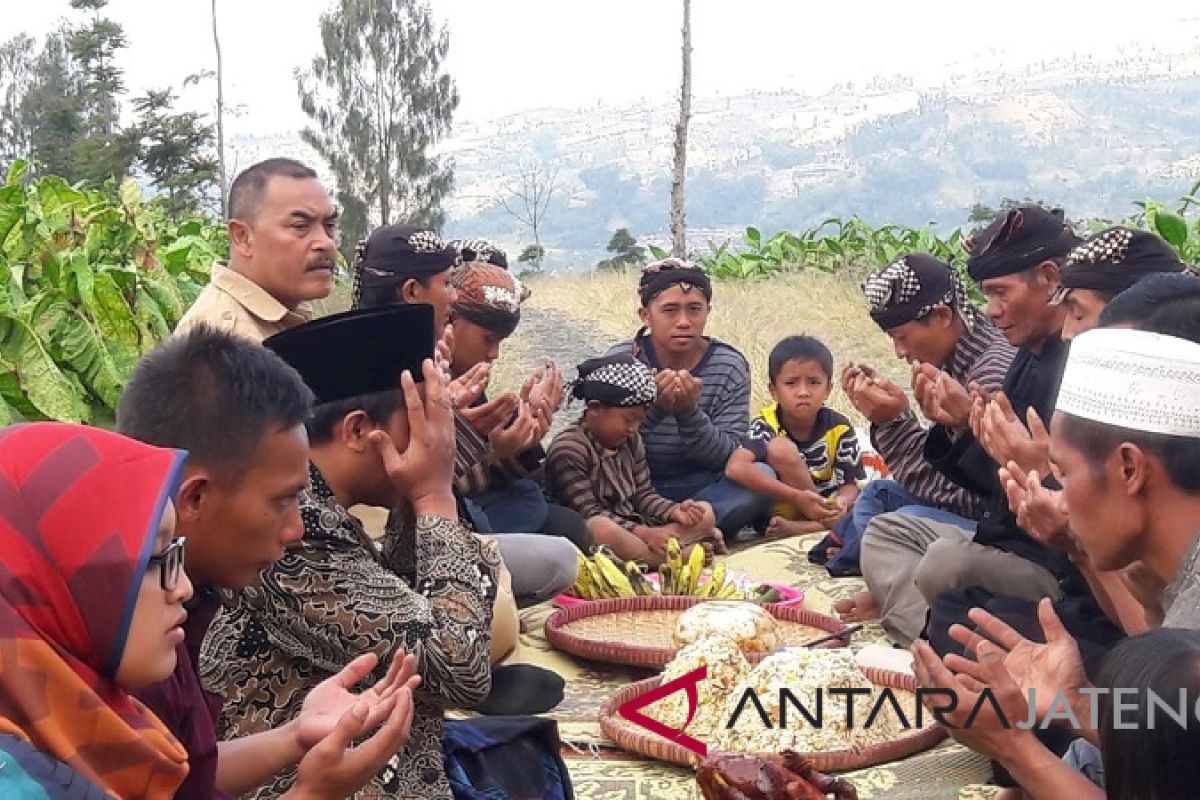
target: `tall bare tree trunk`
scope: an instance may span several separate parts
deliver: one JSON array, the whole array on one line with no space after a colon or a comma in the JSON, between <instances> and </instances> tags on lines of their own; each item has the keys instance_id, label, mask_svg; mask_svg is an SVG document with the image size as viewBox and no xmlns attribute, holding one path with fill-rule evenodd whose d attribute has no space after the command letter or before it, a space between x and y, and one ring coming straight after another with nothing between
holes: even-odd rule
<instances>
[{"instance_id":1,"label":"tall bare tree trunk","mask_svg":"<svg viewBox=\"0 0 1200 800\"><path fill-rule=\"evenodd\" d=\"M684 258L687 254L687 244L684 199L684 189L686 166L688 126L691 114L691 55L690 0L683 0L682 55L682 70L679 119L675 129L673 174L671 192L671 217L672 251L674 256Z\"/></svg>"},{"instance_id":2,"label":"tall bare tree trunk","mask_svg":"<svg viewBox=\"0 0 1200 800\"><path fill-rule=\"evenodd\" d=\"M222 59L217 20L217 0L211 0L212 29L216 58L217 105L216 122L219 178L220 186L219 191L222 220L228 218L228 193L229 185L227 177L223 120L224 108Z\"/></svg>"}]
</instances>

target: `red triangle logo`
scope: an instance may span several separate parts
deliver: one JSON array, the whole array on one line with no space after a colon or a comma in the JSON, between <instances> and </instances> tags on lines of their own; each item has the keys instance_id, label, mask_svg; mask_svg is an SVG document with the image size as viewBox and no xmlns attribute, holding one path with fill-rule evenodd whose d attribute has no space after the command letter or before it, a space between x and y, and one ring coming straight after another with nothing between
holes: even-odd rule
<instances>
[{"instance_id":1,"label":"red triangle logo","mask_svg":"<svg viewBox=\"0 0 1200 800\"><path fill-rule=\"evenodd\" d=\"M678 744L702 757L707 756L707 746L699 740L687 735L683 732L690 724L696 713L698 704L697 684L707 677L707 666L702 666L641 695L621 705L617 710L618 714L633 723ZM688 701L688 714L683 729L675 730L643 714L640 710L655 702L680 690L685 691Z\"/></svg>"}]
</instances>

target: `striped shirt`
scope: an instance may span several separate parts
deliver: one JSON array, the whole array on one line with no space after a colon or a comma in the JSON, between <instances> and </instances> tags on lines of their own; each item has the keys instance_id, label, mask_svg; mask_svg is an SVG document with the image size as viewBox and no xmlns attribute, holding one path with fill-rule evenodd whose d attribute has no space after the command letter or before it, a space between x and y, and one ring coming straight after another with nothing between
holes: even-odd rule
<instances>
[{"instance_id":1,"label":"striped shirt","mask_svg":"<svg viewBox=\"0 0 1200 800\"><path fill-rule=\"evenodd\" d=\"M726 463L747 433L750 415L750 369L746 357L734 347L710 337L709 346L699 363L690 373L702 383L701 397L694 407L671 415L654 406L650 406L641 430L649 470L655 482L702 472L723 473ZM633 340L628 340L610 348L608 355L631 353L652 369L661 369L648 334Z\"/></svg>"},{"instance_id":2,"label":"striped shirt","mask_svg":"<svg viewBox=\"0 0 1200 800\"><path fill-rule=\"evenodd\" d=\"M982 497L953 482L929 463L924 454L924 448L929 429L920 422L912 410L886 423L871 426L871 438L875 448L884 458L894 478L905 488L933 505L972 519L980 519L986 503ZM989 391L999 391L1016 352L991 321L976 309L972 308L973 324L960 338L945 369L949 375L964 386L974 381Z\"/></svg>"},{"instance_id":3,"label":"striped shirt","mask_svg":"<svg viewBox=\"0 0 1200 800\"><path fill-rule=\"evenodd\" d=\"M550 446L545 469L547 489L556 501L578 512L587 519L597 516L607 517L629 530L639 525L661 525L669 522L677 504L659 495L651 484L645 450L640 436L635 435L614 451L604 449L587 430L582 419L558 434Z\"/></svg>"}]
</instances>

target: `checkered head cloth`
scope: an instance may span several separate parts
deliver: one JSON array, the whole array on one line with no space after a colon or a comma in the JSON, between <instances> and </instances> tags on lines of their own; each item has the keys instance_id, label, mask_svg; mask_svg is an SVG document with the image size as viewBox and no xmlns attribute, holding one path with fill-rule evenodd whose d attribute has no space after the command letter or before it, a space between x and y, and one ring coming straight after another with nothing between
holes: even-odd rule
<instances>
[{"instance_id":1,"label":"checkered head cloth","mask_svg":"<svg viewBox=\"0 0 1200 800\"><path fill-rule=\"evenodd\" d=\"M579 375L571 385L571 396L586 402L594 400L605 406L628 407L644 406L654 402L657 396L657 386L649 368L627 353L613 356L591 359L580 364L578 368Z\"/></svg>"}]
</instances>

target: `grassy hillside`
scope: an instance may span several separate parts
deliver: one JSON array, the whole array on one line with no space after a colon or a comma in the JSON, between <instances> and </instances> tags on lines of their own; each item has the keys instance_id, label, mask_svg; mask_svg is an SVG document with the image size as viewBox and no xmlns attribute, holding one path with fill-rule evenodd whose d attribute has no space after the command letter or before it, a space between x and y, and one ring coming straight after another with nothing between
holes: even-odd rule
<instances>
[{"instance_id":1,"label":"grassy hillside","mask_svg":"<svg viewBox=\"0 0 1200 800\"><path fill-rule=\"evenodd\" d=\"M766 371L767 357L773 345L784 336L801 333L817 336L833 350L836 370L849 360L870 362L907 386L907 368L893 356L890 340L870 321L857 283L845 276L806 271L767 281L717 282L707 332L738 347L749 359L753 373L753 410L769 402ZM552 357L570 378L578 361L600 353L609 345L630 336L637 328L636 273L603 272L539 277L528 282L533 292L523 315L523 321L505 347L497 366L495 387L514 387L541 357ZM861 419L839 390L834 392L829 404L856 419Z\"/></svg>"}]
</instances>

